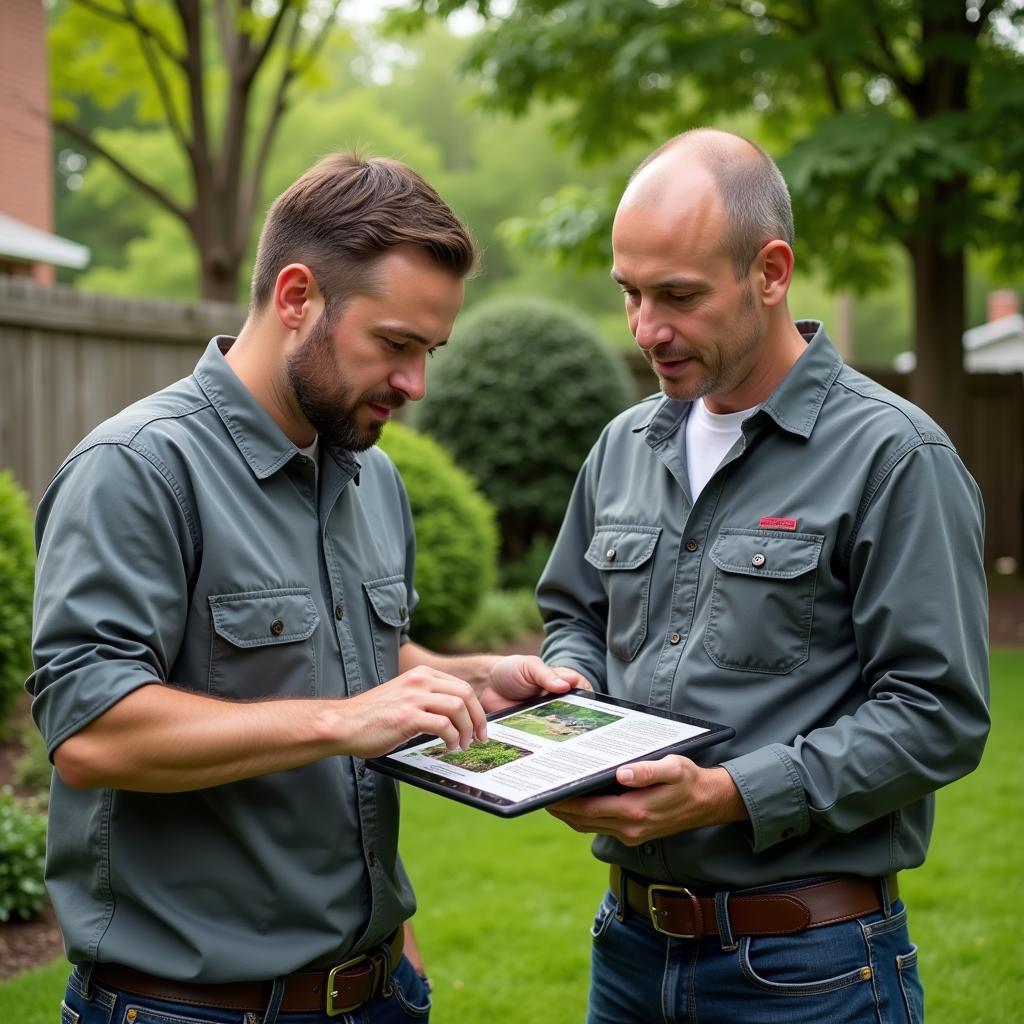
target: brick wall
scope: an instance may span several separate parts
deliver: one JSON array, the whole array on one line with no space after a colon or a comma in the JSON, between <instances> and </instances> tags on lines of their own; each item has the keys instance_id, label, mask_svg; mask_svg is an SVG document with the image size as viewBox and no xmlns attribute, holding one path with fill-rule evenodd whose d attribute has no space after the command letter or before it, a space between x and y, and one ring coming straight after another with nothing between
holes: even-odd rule
<instances>
[{"instance_id":1,"label":"brick wall","mask_svg":"<svg viewBox=\"0 0 1024 1024\"><path fill-rule=\"evenodd\" d=\"M41 230L52 232L54 203L51 131L48 117L49 101L45 13L42 0L0 0L0 177L0 211ZM55 273L51 266L36 265L32 275L40 282L52 282Z\"/></svg>"}]
</instances>

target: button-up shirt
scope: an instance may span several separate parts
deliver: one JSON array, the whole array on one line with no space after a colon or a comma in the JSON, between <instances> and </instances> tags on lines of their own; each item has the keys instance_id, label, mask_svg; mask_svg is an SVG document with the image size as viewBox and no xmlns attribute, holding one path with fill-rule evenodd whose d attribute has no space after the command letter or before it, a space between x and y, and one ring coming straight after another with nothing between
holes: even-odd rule
<instances>
[{"instance_id":1,"label":"button-up shirt","mask_svg":"<svg viewBox=\"0 0 1024 1024\"><path fill-rule=\"evenodd\" d=\"M607 427L582 468L558 540L537 592L547 627L543 656L548 663L570 665L610 694L734 726L736 735L696 759L727 768L747 808L749 822L701 828L632 847L600 835L593 846L597 857L663 881L743 887L826 873L881 875L923 862L933 821L933 791L977 766L988 730L987 599L982 559L983 513L979 492L944 433L921 411L844 365L818 322L800 322L808 346L768 400L742 424L742 435L694 503L690 498L683 437L690 403L654 396L622 414Z\"/></svg>"},{"instance_id":2,"label":"button-up shirt","mask_svg":"<svg viewBox=\"0 0 1024 1024\"><path fill-rule=\"evenodd\" d=\"M378 448L363 453L321 452L319 488L313 463L293 445L223 360L231 339L213 339L192 376L128 408L89 434L58 471L39 507L32 711L50 751L139 686L157 682L228 700L346 697L395 676L413 605L414 538L408 502L396 469ZM72 962L113 960L164 977L206 982L272 978L311 963L335 963L389 935L415 908L397 852L398 806L394 782L340 755L287 771L191 792L161 794L102 789L72 791L55 776L50 801L47 882Z\"/></svg>"}]
</instances>

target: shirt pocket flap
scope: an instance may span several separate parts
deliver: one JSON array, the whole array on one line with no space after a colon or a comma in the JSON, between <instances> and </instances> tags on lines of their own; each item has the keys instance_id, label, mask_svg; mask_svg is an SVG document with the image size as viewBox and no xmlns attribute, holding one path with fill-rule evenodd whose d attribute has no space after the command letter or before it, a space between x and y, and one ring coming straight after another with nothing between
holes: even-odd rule
<instances>
[{"instance_id":1,"label":"shirt pocket flap","mask_svg":"<svg viewBox=\"0 0 1024 1024\"><path fill-rule=\"evenodd\" d=\"M662 527L630 525L609 525L597 527L585 555L586 560L597 569L609 571L622 570L634 570L649 560L653 555Z\"/></svg>"},{"instance_id":2,"label":"shirt pocket flap","mask_svg":"<svg viewBox=\"0 0 1024 1024\"><path fill-rule=\"evenodd\" d=\"M824 539L824 535L804 534L783 534L752 530L722 529L709 554L715 565L724 572L780 579L791 579L804 575L816 568Z\"/></svg>"},{"instance_id":3,"label":"shirt pocket flap","mask_svg":"<svg viewBox=\"0 0 1024 1024\"><path fill-rule=\"evenodd\" d=\"M238 648L251 648L305 640L312 636L319 622L319 616L310 590L305 588L210 596L209 601L212 613L214 631L225 640Z\"/></svg>"},{"instance_id":4,"label":"shirt pocket flap","mask_svg":"<svg viewBox=\"0 0 1024 1024\"><path fill-rule=\"evenodd\" d=\"M407 590L404 577L399 576L363 582L363 586L374 612L383 623L396 628L403 628L409 624L409 613L407 605Z\"/></svg>"}]
</instances>

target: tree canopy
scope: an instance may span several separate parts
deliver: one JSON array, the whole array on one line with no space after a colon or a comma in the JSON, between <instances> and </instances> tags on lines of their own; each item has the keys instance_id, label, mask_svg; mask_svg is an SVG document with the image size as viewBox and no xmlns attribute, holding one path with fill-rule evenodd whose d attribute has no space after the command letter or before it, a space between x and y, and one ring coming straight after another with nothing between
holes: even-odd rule
<instances>
[{"instance_id":1,"label":"tree canopy","mask_svg":"<svg viewBox=\"0 0 1024 1024\"><path fill-rule=\"evenodd\" d=\"M996 249L1007 262L1021 259L1023 239L1019 227L1024 206L1024 137L1013 129L1024 117L1024 6L1017 0L868 0L854 4L841 0L521 0L499 17L489 0L421 0L415 19L473 6L489 26L477 37L465 66L479 76L487 105L522 114L534 101L561 102L558 132L597 159L640 137L652 142L715 118L755 114L759 139L778 157L794 194L799 256L825 267L836 285L872 288L888 280L892 243L904 248L912 267L915 301L915 398L957 437L962 436L964 387L961 344L965 296L964 250ZM617 181L610 191L563 190L539 220L512 226L527 243L601 256Z\"/></svg>"},{"instance_id":2,"label":"tree canopy","mask_svg":"<svg viewBox=\"0 0 1024 1024\"><path fill-rule=\"evenodd\" d=\"M90 152L103 158L120 176L179 225L193 244L203 297L234 300L269 155L283 118L294 99L296 85L314 79L317 59L334 25L340 0L276 0L266 3L238 0L64 0L55 9L49 34L54 126ZM169 166L147 163L133 147L123 147L90 125L90 108L108 109L127 104L136 125L162 125L172 145Z\"/></svg>"}]
</instances>

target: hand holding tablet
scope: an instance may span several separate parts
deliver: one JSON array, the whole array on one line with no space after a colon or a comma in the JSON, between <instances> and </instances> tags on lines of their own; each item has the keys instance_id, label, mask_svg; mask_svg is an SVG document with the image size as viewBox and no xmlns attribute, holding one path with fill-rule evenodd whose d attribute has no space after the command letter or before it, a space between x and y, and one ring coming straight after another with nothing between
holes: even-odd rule
<instances>
[{"instance_id":1,"label":"hand holding tablet","mask_svg":"<svg viewBox=\"0 0 1024 1024\"><path fill-rule=\"evenodd\" d=\"M401 780L504 817L512 817L614 783L617 768L631 762L656 759L672 753L689 753L733 736L732 728L588 691L575 689L564 694L548 695L488 715L488 740L474 743L466 750L449 751L436 737L418 736L386 756L370 759L367 765Z\"/></svg>"}]
</instances>

